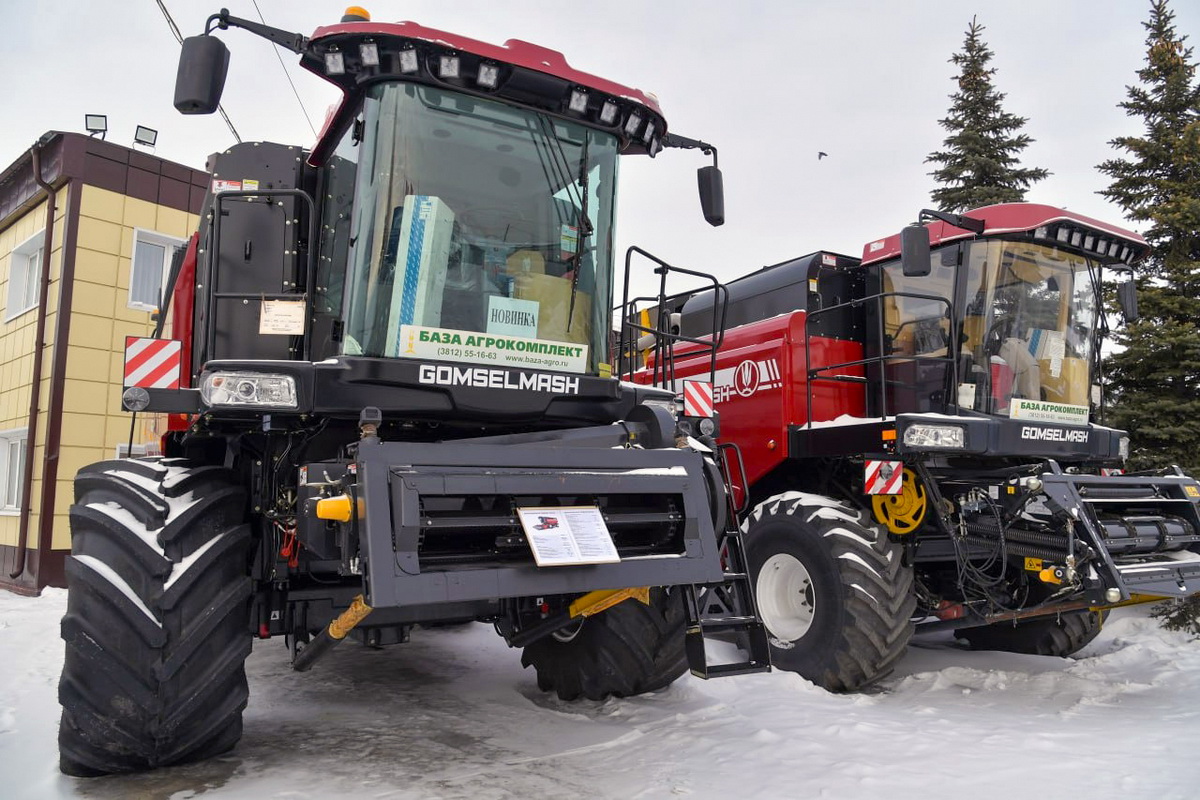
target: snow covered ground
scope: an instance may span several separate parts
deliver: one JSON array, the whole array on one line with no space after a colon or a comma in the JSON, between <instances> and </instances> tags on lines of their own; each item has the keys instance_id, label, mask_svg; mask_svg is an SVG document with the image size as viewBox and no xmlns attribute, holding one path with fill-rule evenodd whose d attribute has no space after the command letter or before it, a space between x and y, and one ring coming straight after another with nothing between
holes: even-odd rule
<instances>
[{"instance_id":1,"label":"snow covered ground","mask_svg":"<svg viewBox=\"0 0 1200 800\"><path fill-rule=\"evenodd\" d=\"M241 745L231 754L208 762L141 775L79 780L59 775L55 741L59 712L55 690L63 652L57 623L65 607L65 592L50 589L39 599L0 593L0 797L9 798L310 798L664 798L906 798L980 800L1025 798L1189 800L1200 796L1200 644L1161 629L1138 608L1116 612L1100 637L1075 660L961 651L946 639L919 641L880 692L857 696L833 696L787 672L703 682L689 676L656 695L603 702L562 703L537 691L533 673L484 625L415 632L411 644L373 652L348 643L307 674L292 673L281 642L260 643L248 662L252 694Z\"/></svg>"}]
</instances>

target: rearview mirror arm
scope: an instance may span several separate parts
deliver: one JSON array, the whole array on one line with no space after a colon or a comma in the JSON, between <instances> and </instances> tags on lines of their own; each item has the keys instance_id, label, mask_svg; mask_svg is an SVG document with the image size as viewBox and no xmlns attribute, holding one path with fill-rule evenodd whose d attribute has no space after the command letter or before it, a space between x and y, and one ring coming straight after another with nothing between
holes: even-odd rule
<instances>
[{"instance_id":1,"label":"rearview mirror arm","mask_svg":"<svg viewBox=\"0 0 1200 800\"><path fill-rule=\"evenodd\" d=\"M684 149L699 149L703 154L712 156L714 167L718 166L718 159L717 148L710 144L676 134L668 133L662 137L661 143L664 148L670 147Z\"/></svg>"},{"instance_id":2,"label":"rearview mirror arm","mask_svg":"<svg viewBox=\"0 0 1200 800\"><path fill-rule=\"evenodd\" d=\"M293 52L299 54L304 53L310 40L301 34L290 32L253 21L231 16L228 9L222 9L219 13L211 15L206 22L204 34L208 35L212 30L214 26L223 30L233 27L241 28L253 33Z\"/></svg>"},{"instance_id":3,"label":"rearview mirror arm","mask_svg":"<svg viewBox=\"0 0 1200 800\"><path fill-rule=\"evenodd\" d=\"M985 222L975 218L957 214L928 209L924 209L919 213L918 223L936 219L961 229L980 235L985 229Z\"/></svg>"}]
</instances>

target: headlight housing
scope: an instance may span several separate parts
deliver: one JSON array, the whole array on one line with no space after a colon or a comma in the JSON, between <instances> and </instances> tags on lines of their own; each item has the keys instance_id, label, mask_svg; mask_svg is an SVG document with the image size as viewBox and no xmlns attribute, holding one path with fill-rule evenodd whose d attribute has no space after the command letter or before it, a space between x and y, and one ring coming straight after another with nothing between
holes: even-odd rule
<instances>
[{"instance_id":1,"label":"headlight housing","mask_svg":"<svg viewBox=\"0 0 1200 800\"><path fill-rule=\"evenodd\" d=\"M202 374L200 389L203 402L209 406L255 408L298 408L295 379L288 375L225 371L217 371Z\"/></svg>"},{"instance_id":2,"label":"headlight housing","mask_svg":"<svg viewBox=\"0 0 1200 800\"><path fill-rule=\"evenodd\" d=\"M903 444L909 447L952 449L961 449L965 447L965 435L964 428L954 425L930 424L923 423L910 425L904 429Z\"/></svg>"}]
</instances>

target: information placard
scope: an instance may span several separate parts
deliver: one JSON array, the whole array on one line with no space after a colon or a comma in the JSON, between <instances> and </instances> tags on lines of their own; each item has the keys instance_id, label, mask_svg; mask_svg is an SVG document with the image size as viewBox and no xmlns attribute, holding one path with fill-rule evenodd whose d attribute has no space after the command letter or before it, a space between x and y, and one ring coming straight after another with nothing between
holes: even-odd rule
<instances>
[{"instance_id":1,"label":"information placard","mask_svg":"<svg viewBox=\"0 0 1200 800\"><path fill-rule=\"evenodd\" d=\"M305 325L306 303L302 301L263 300L261 305L259 335L303 335Z\"/></svg>"},{"instance_id":2,"label":"information placard","mask_svg":"<svg viewBox=\"0 0 1200 800\"><path fill-rule=\"evenodd\" d=\"M571 506L567 507L534 507L517 509L517 513L538 566L560 566L619 562L620 558L599 508L594 506Z\"/></svg>"}]
</instances>

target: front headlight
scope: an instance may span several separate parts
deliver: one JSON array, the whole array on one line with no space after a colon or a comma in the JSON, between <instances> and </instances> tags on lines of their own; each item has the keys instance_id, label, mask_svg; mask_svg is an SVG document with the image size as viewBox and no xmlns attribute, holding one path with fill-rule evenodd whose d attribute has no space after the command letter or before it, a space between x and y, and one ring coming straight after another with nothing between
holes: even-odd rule
<instances>
[{"instance_id":1,"label":"front headlight","mask_svg":"<svg viewBox=\"0 0 1200 800\"><path fill-rule=\"evenodd\" d=\"M1120 459L1124 461L1128 460L1130 451L1130 438L1127 436L1120 436L1118 440L1118 451Z\"/></svg>"},{"instance_id":2,"label":"front headlight","mask_svg":"<svg viewBox=\"0 0 1200 800\"><path fill-rule=\"evenodd\" d=\"M963 427L950 425L914 424L905 428L903 439L904 446L915 447L959 449L965 447L965 436Z\"/></svg>"},{"instance_id":3,"label":"front headlight","mask_svg":"<svg viewBox=\"0 0 1200 800\"><path fill-rule=\"evenodd\" d=\"M298 408L294 377L287 375L219 371L203 374L201 381L201 397L207 406Z\"/></svg>"}]
</instances>

